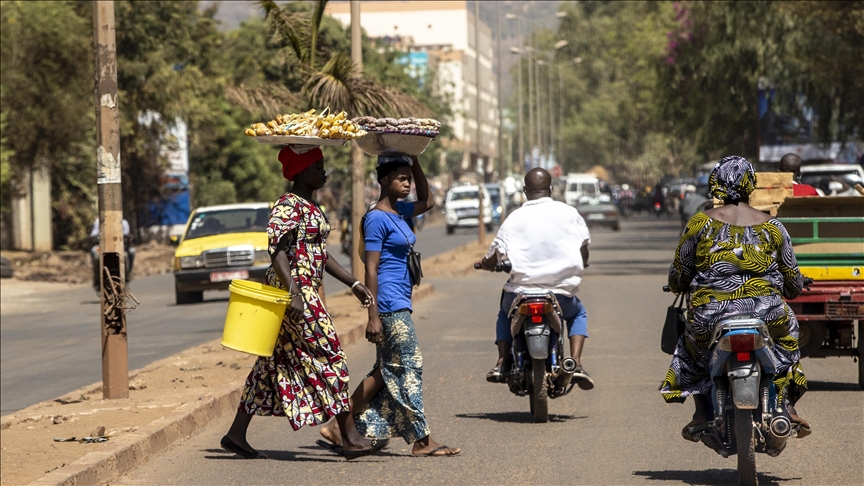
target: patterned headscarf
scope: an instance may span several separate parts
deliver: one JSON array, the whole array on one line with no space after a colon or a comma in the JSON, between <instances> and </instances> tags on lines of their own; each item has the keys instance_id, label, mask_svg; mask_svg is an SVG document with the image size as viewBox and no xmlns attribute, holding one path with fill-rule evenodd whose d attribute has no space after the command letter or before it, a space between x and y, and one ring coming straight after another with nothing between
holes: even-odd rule
<instances>
[{"instance_id":1,"label":"patterned headscarf","mask_svg":"<svg viewBox=\"0 0 864 486\"><path fill-rule=\"evenodd\" d=\"M712 195L721 200L730 200L736 202L752 193L756 184L756 174L750 162L740 156L727 156L720 160L713 169L709 177L709 188Z\"/></svg>"}]
</instances>

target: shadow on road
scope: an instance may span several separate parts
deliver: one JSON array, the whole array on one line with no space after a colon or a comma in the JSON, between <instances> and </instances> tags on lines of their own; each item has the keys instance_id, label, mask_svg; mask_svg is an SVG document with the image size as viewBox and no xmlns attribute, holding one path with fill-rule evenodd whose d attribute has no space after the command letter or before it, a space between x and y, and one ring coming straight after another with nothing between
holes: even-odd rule
<instances>
[{"instance_id":1,"label":"shadow on road","mask_svg":"<svg viewBox=\"0 0 864 486\"><path fill-rule=\"evenodd\" d=\"M340 457L335 455L331 458L317 455L313 455L300 452L265 450L259 450L268 456L268 459L272 460L298 462L340 462L345 460ZM205 449L200 452L202 452L219 455L205 455L204 459L223 460L239 460L243 461L247 460L231 452L226 451L222 449ZM319 447L314 449L320 450Z\"/></svg>"},{"instance_id":2,"label":"shadow on road","mask_svg":"<svg viewBox=\"0 0 864 486\"><path fill-rule=\"evenodd\" d=\"M861 390L858 384L854 383L819 381L812 381L808 380L808 391L857 391Z\"/></svg>"},{"instance_id":3,"label":"shadow on road","mask_svg":"<svg viewBox=\"0 0 864 486\"><path fill-rule=\"evenodd\" d=\"M685 484L696 485L738 484L738 474L737 470L731 469L710 469L708 470L692 470L688 471L680 470L648 471L634 471L632 475L645 477L650 480L669 481L681 482ZM778 485L784 482L801 480L801 478L779 478L775 476L757 473L758 480L758 484L763 485Z\"/></svg>"},{"instance_id":4,"label":"shadow on road","mask_svg":"<svg viewBox=\"0 0 864 486\"><path fill-rule=\"evenodd\" d=\"M506 423L534 423L532 415L526 412L498 412L478 413L456 414L456 417L463 418L489 420ZM571 420L575 420L589 418L585 416L561 415L553 414L549 414L549 422L565 422Z\"/></svg>"}]
</instances>

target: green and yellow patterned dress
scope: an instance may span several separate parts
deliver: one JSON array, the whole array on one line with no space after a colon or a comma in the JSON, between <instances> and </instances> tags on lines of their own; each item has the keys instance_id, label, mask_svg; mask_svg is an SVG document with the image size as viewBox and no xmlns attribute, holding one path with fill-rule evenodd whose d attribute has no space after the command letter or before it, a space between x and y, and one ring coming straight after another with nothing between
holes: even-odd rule
<instances>
[{"instance_id":1,"label":"green and yellow patterned dress","mask_svg":"<svg viewBox=\"0 0 864 486\"><path fill-rule=\"evenodd\" d=\"M687 396L698 394L711 395L711 382L708 371L710 341L715 325L726 318L738 315L758 315L764 320L775 343L775 354L779 365L775 381L779 404L784 404L790 379L797 383L796 394L801 395L808 385L799 364L800 353L798 346L799 326L794 314L782 298L795 298L801 292L803 282L788 234L782 224L775 219L753 226L737 226L715 220L700 212L690 219L679 243L669 275L669 286L676 292L691 292L691 306L684 334L679 340L669 369L660 390L666 402L683 402Z\"/></svg>"}]
</instances>

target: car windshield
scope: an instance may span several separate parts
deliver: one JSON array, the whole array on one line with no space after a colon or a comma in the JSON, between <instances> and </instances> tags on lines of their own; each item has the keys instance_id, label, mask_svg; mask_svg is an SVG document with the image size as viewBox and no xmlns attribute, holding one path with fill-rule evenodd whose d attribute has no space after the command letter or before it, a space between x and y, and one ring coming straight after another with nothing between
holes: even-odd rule
<instances>
[{"instance_id":1,"label":"car windshield","mask_svg":"<svg viewBox=\"0 0 864 486\"><path fill-rule=\"evenodd\" d=\"M584 183L582 186L582 190L584 195L594 196L598 193L596 184L591 183Z\"/></svg>"},{"instance_id":2,"label":"car windshield","mask_svg":"<svg viewBox=\"0 0 864 486\"><path fill-rule=\"evenodd\" d=\"M271 209L263 207L261 208L243 208L196 212L184 237L186 240L221 234L266 231Z\"/></svg>"},{"instance_id":3,"label":"car windshield","mask_svg":"<svg viewBox=\"0 0 864 486\"><path fill-rule=\"evenodd\" d=\"M459 191L457 192L451 192L449 199L450 201L473 200L478 199L478 191Z\"/></svg>"}]
</instances>

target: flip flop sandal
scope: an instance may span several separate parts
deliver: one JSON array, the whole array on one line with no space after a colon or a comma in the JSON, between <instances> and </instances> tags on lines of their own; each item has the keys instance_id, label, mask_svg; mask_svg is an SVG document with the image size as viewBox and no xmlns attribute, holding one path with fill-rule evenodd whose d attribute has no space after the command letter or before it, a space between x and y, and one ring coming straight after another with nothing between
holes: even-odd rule
<instances>
[{"instance_id":1,"label":"flip flop sandal","mask_svg":"<svg viewBox=\"0 0 864 486\"><path fill-rule=\"evenodd\" d=\"M253 449L250 451L245 449L226 436L223 436L220 443L221 447L227 451L235 454L245 459L267 459L268 457L264 454Z\"/></svg>"},{"instance_id":2,"label":"flip flop sandal","mask_svg":"<svg viewBox=\"0 0 864 486\"><path fill-rule=\"evenodd\" d=\"M416 454L412 453L412 456L419 457L441 457L454 456L460 454L461 450L454 453L450 453L438 454L436 453L445 450L452 450L448 445L442 445L425 454Z\"/></svg>"},{"instance_id":3,"label":"flip flop sandal","mask_svg":"<svg viewBox=\"0 0 864 486\"><path fill-rule=\"evenodd\" d=\"M583 390L590 390L594 388L594 382L588 374L581 368L577 368L574 372L572 379L579 388Z\"/></svg>"},{"instance_id":4,"label":"flip flop sandal","mask_svg":"<svg viewBox=\"0 0 864 486\"><path fill-rule=\"evenodd\" d=\"M325 440L320 439L316 441L316 444L323 448L328 449L337 454L342 455L343 450L341 445L334 444L329 442Z\"/></svg>"},{"instance_id":5,"label":"flip flop sandal","mask_svg":"<svg viewBox=\"0 0 864 486\"><path fill-rule=\"evenodd\" d=\"M487 373L486 377L486 381L492 383L500 383L504 382L505 378L501 371L501 366L495 366Z\"/></svg>"},{"instance_id":6,"label":"flip flop sandal","mask_svg":"<svg viewBox=\"0 0 864 486\"><path fill-rule=\"evenodd\" d=\"M350 450L342 449L342 455L347 460L351 460L370 455L377 453L388 445L390 439L384 439L374 438L372 441L372 446L370 449L356 450Z\"/></svg>"}]
</instances>

